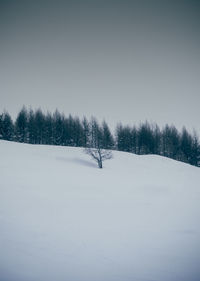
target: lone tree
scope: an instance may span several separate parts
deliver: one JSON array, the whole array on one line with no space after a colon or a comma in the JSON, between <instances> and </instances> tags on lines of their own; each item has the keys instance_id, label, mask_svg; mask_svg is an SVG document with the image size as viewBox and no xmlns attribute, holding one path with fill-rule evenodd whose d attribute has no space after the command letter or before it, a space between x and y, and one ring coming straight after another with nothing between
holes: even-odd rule
<instances>
[{"instance_id":1,"label":"lone tree","mask_svg":"<svg viewBox=\"0 0 200 281\"><path fill-rule=\"evenodd\" d=\"M109 132L107 128L105 127L107 126L105 122L104 121L101 128L98 123L97 121L93 116L89 124L89 136L87 146L85 149L85 153L91 156L97 163L99 168L103 168L103 161L112 158L112 152L107 148L111 147L110 142L111 144L112 140L108 143L109 138L107 136ZM106 136L107 138L104 137Z\"/></svg>"},{"instance_id":2,"label":"lone tree","mask_svg":"<svg viewBox=\"0 0 200 281\"><path fill-rule=\"evenodd\" d=\"M85 148L85 150L86 154L90 155L98 164L99 169L100 168L103 168L103 161L109 159L110 159L114 156L112 156L112 152L109 150L103 149L99 147L100 148Z\"/></svg>"}]
</instances>

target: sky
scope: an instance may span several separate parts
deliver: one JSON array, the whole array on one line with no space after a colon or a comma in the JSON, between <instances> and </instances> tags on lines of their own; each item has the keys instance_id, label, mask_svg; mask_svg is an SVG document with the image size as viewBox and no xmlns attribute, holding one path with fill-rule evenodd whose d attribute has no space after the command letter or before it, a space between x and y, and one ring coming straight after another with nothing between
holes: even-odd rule
<instances>
[{"instance_id":1,"label":"sky","mask_svg":"<svg viewBox=\"0 0 200 281\"><path fill-rule=\"evenodd\" d=\"M118 0L113 1L95 0L48 1L40 0L28 1L0 0L0 112L7 110L14 119L22 106L31 107L35 109L39 107L43 110L53 112L56 108L67 115L69 114L89 117L94 114L101 122L104 118L113 129L120 120L123 124L138 124L145 121L155 122L162 127L167 123L174 124L179 130L184 126L190 130L196 129L200 136L200 117L199 113L200 97L200 0L138 1Z\"/></svg>"}]
</instances>

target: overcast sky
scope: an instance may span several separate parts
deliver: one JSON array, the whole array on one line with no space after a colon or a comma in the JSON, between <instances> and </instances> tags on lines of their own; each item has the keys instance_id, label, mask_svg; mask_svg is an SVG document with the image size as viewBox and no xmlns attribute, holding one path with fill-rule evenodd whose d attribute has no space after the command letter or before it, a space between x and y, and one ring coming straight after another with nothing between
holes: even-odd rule
<instances>
[{"instance_id":1,"label":"overcast sky","mask_svg":"<svg viewBox=\"0 0 200 281\"><path fill-rule=\"evenodd\" d=\"M101 121L104 117L112 128L119 120L124 124L137 124L141 121L157 122L161 126L167 123L176 125L179 129L184 125L191 130L195 127L200 135L200 40L199 36L200 24L200 0L136 1L117 0L113 1L94 0L88 1L81 0L61 1L24 1L0 0L0 111L7 109L14 119L18 111L24 105L53 112L56 108L67 115L70 113L79 117L95 115Z\"/></svg>"}]
</instances>

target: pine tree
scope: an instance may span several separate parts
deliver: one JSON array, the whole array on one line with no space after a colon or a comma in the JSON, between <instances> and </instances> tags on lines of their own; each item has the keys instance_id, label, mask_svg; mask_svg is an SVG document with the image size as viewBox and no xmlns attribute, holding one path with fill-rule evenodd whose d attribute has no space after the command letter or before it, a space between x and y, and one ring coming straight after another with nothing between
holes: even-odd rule
<instances>
[{"instance_id":1,"label":"pine tree","mask_svg":"<svg viewBox=\"0 0 200 281\"><path fill-rule=\"evenodd\" d=\"M190 163L191 162L192 148L192 138L188 132L187 131L185 127L182 130L180 145L181 153L182 151L182 156L180 160L184 162Z\"/></svg>"},{"instance_id":2,"label":"pine tree","mask_svg":"<svg viewBox=\"0 0 200 281\"><path fill-rule=\"evenodd\" d=\"M41 110L42 109L37 109L35 113L35 117L34 120L36 132L35 131L36 142L34 143L39 144L45 144L45 117Z\"/></svg>"},{"instance_id":3,"label":"pine tree","mask_svg":"<svg viewBox=\"0 0 200 281\"><path fill-rule=\"evenodd\" d=\"M106 122L104 121L103 120L102 127L102 147L106 149L112 149L114 146L114 140L109 128Z\"/></svg>"},{"instance_id":4,"label":"pine tree","mask_svg":"<svg viewBox=\"0 0 200 281\"><path fill-rule=\"evenodd\" d=\"M28 134L28 141L30 144L34 144L37 143L37 131L35 121L35 115L32 109L30 109L28 113L28 122L27 126Z\"/></svg>"},{"instance_id":5,"label":"pine tree","mask_svg":"<svg viewBox=\"0 0 200 281\"><path fill-rule=\"evenodd\" d=\"M95 119L97 118L92 117L90 123L90 135L89 146L93 148L103 148L103 133L101 127L99 125L97 120Z\"/></svg>"},{"instance_id":6,"label":"pine tree","mask_svg":"<svg viewBox=\"0 0 200 281\"><path fill-rule=\"evenodd\" d=\"M14 137L14 127L13 122L11 118L11 117L8 112L4 111L4 113L0 115L0 138L6 140L12 141Z\"/></svg>"},{"instance_id":7,"label":"pine tree","mask_svg":"<svg viewBox=\"0 0 200 281\"><path fill-rule=\"evenodd\" d=\"M0 117L0 139L3 139L3 114L1 114Z\"/></svg>"},{"instance_id":8,"label":"pine tree","mask_svg":"<svg viewBox=\"0 0 200 281\"><path fill-rule=\"evenodd\" d=\"M56 110L53 115L53 144L56 145L63 145L64 142L63 137L63 125L64 121L63 123L64 118L63 117L58 111L59 110Z\"/></svg>"},{"instance_id":9,"label":"pine tree","mask_svg":"<svg viewBox=\"0 0 200 281\"><path fill-rule=\"evenodd\" d=\"M16 117L15 128L15 139L18 141L23 143L28 142L28 114L26 109L23 105L23 107L18 114L17 119Z\"/></svg>"},{"instance_id":10,"label":"pine tree","mask_svg":"<svg viewBox=\"0 0 200 281\"><path fill-rule=\"evenodd\" d=\"M117 150L122 151L124 151L124 141L123 128L121 123L117 125L116 130L116 142Z\"/></svg>"},{"instance_id":11,"label":"pine tree","mask_svg":"<svg viewBox=\"0 0 200 281\"><path fill-rule=\"evenodd\" d=\"M86 147L88 146L89 142L90 130L90 126L88 120L87 121L86 117L84 117L82 122L83 132L83 146Z\"/></svg>"},{"instance_id":12,"label":"pine tree","mask_svg":"<svg viewBox=\"0 0 200 281\"><path fill-rule=\"evenodd\" d=\"M147 122L145 123L140 125L138 132L138 140L139 154L148 154L152 153L153 155L155 148L155 146L153 132L149 123Z\"/></svg>"},{"instance_id":13,"label":"pine tree","mask_svg":"<svg viewBox=\"0 0 200 281\"><path fill-rule=\"evenodd\" d=\"M49 145L53 144L53 120L52 115L48 112L46 116L45 117L44 132L44 134L45 144L49 144Z\"/></svg>"},{"instance_id":14,"label":"pine tree","mask_svg":"<svg viewBox=\"0 0 200 281\"><path fill-rule=\"evenodd\" d=\"M193 135L192 144L192 151L190 159L190 164L196 166L200 166L200 145L198 137L196 132L194 131Z\"/></svg>"},{"instance_id":15,"label":"pine tree","mask_svg":"<svg viewBox=\"0 0 200 281\"><path fill-rule=\"evenodd\" d=\"M136 154L138 150L138 146L137 145L138 141L137 139L138 135L137 128L134 126L131 130L131 152Z\"/></svg>"},{"instance_id":16,"label":"pine tree","mask_svg":"<svg viewBox=\"0 0 200 281\"><path fill-rule=\"evenodd\" d=\"M154 146L154 153L160 155L161 155L161 141L162 137L161 132L157 124L154 124L153 130Z\"/></svg>"}]
</instances>

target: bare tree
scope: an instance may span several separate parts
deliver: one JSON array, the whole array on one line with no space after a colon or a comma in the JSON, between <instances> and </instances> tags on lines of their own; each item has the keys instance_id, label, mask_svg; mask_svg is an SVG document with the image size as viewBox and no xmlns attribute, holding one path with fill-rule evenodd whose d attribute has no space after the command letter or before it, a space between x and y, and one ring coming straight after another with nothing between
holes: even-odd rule
<instances>
[{"instance_id":1,"label":"bare tree","mask_svg":"<svg viewBox=\"0 0 200 281\"><path fill-rule=\"evenodd\" d=\"M103 149L99 147L100 148L85 148L85 153L91 156L97 163L99 168L103 168L103 161L109 159L111 159L113 156L111 151L109 150Z\"/></svg>"}]
</instances>

